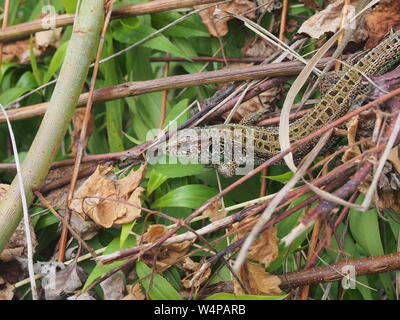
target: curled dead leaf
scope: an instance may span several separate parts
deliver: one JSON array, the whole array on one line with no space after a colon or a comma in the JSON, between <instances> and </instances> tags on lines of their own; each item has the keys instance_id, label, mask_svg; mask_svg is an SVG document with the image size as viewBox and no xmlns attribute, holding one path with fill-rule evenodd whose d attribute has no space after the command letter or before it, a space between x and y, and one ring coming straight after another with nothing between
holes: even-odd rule
<instances>
[{"instance_id":1,"label":"curled dead leaf","mask_svg":"<svg viewBox=\"0 0 400 320\"><path fill-rule=\"evenodd\" d=\"M139 283L137 283L133 285L128 285L126 286L126 290L128 294L124 297L123 296L122 300L145 300L145 296L143 292Z\"/></svg>"},{"instance_id":2,"label":"curled dead leaf","mask_svg":"<svg viewBox=\"0 0 400 320\"><path fill-rule=\"evenodd\" d=\"M221 205L220 201L215 201L217 202L214 202L205 210L203 215L209 217L211 222L224 218L226 215L226 210L224 210L221 206Z\"/></svg>"},{"instance_id":3,"label":"curled dead leaf","mask_svg":"<svg viewBox=\"0 0 400 320\"><path fill-rule=\"evenodd\" d=\"M366 49L370 49L376 46L392 28L399 30L400 26L400 2L397 0L388 0L386 1L381 1L377 6L372 9L366 17L365 20L369 34L369 38L365 46Z\"/></svg>"},{"instance_id":4,"label":"curled dead leaf","mask_svg":"<svg viewBox=\"0 0 400 320\"><path fill-rule=\"evenodd\" d=\"M355 116L350 119L347 123L347 131L348 145L354 144L357 141L356 136L358 128L359 121L359 117ZM354 146L351 148L346 150L343 155L342 160L344 162L346 162L357 156L361 154L360 146L356 145L358 146Z\"/></svg>"},{"instance_id":5,"label":"curled dead leaf","mask_svg":"<svg viewBox=\"0 0 400 320\"><path fill-rule=\"evenodd\" d=\"M138 185L143 181L147 166L143 165L136 171L132 170L125 178L118 180L110 173L113 167L98 167L94 173L88 178L76 192L70 206L73 210L83 217L87 215L95 222L99 225L105 228L109 228L114 224L119 224L131 222L140 216L141 208L140 194L145 190ZM121 202L107 199L116 199L128 202L131 205Z\"/></svg>"},{"instance_id":6,"label":"curled dead leaf","mask_svg":"<svg viewBox=\"0 0 400 320\"><path fill-rule=\"evenodd\" d=\"M243 284L249 292L245 292L238 282L234 279L234 293L238 295L246 294L265 295L273 296L275 295L279 295L283 292L279 287L281 281L278 276L269 274L262 265L248 261L246 261L243 265L239 273L239 277Z\"/></svg>"},{"instance_id":7,"label":"curled dead leaf","mask_svg":"<svg viewBox=\"0 0 400 320\"><path fill-rule=\"evenodd\" d=\"M0 278L0 300L12 300L12 299L14 295L14 291L15 289L13 285L9 283L1 277Z\"/></svg>"},{"instance_id":8,"label":"curled dead leaf","mask_svg":"<svg viewBox=\"0 0 400 320\"><path fill-rule=\"evenodd\" d=\"M155 241L159 239L166 233L167 229L167 227L163 225L157 224L152 224L154 225L150 225L147 231L143 236L143 238L146 242L150 243Z\"/></svg>"},{"instance_id":9,"label":"curled dead leaf","mask_svg":"<svg viewBox=\"0 0 400 320\"><path fill-rule=\"evenodd\" d=\"M187 288L198 287L206 281L209 277L211 273L211 271L210 267L204 264L195 262L188 257L187 257L184 262L182 266L185 269L189 271L185 277L181 282L182 282L183 287Z\"/></svg>"},{"instance_id":10,"label":"curled dead leaf","mask_svg":"<svg viewBox=\"0 0 400 320\"><path fill-rule=\"evenodd\" d=\"M344 7L344 0L338 0L332 3L331 3L323 10L317 13L305 21L299 29L297 33L304 33L309 35L310 37L318 39L323 35L327 33L334 33L338 31L341 26L341 23L344 12L349 22L354 15L355 9L354 4L356 0L351 0L351 5ZM350 22L346 25L350 24L348 27L353 29L352 37L351 40L358 43L366 39L368 35L365 25L364 20L362 20L356 29L354 25L350 25L354 22Z\"/></svg>"},{"instance_id":11,"label":"curled dead leaf","mask_svg":"<svg viewBox=\"0 0 400 320\"><path fill-rule=\"evenodd\" d=\"M202 11L199 14L201 18L203 23L207 28L210 34L215 37L221 37L227 34L229 30L227 24L229 20L233 19L233 17L221 11L216 15L216 8L223 11L240 15L256 7L255 3L247 0L235 0L224 4L220 4ZM255 15L254 10L244 15L250 19L255 19ZM206 5L202 5L201 6L197 6L194 8L200 8Z\"/></svg>"},{"instance_id":12,"label":"curled dead leaf","mask_svg":"<svg viewBox=\"0 0 400 320\"><path fill-rule=\"evenodd\" d=\"M264 267L268 267L273 260L277 257L279 252L278 247L278 243L277 232L276 228L272 228L264 231L259 237L252 245L249 250L247 258L253 260L255 260L264 265Z\"/></svg>"}]
</instances>

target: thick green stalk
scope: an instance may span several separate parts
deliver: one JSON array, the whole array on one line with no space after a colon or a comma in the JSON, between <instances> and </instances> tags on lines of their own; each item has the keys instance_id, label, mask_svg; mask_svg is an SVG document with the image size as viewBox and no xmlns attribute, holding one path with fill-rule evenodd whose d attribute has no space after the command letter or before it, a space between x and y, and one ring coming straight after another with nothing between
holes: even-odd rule
<instances>
[{"instance_id":1,"label":"thick green stalk","mask_svg":"<svg viewBox=\"0 0 400 320\"><path fill-rule=\"evenodd\" d=\"M46 113L22 167L22 173L28 204L32 203L33 197L32 190L39 188L42 184L48 172L65 134L71 119L88 72L89 66L95 55L104 18L104 0L83 0L74 28L62 68ZM22 217L22 207L18 180L14 179L8 192L0 204L0 254L5 247Z\"/></svg>"}]
</instances>

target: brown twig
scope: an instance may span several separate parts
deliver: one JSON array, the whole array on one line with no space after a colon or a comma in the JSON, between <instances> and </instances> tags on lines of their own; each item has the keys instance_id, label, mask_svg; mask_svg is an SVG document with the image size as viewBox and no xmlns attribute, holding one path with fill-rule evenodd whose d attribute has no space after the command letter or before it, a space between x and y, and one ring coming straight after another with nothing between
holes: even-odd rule
<instances>
[{"instance_id":1,"label":"brown twig","mask_svg":"<svg viewBox=\"0 0 400 320\"><path fill-rule=\"evenodd\" d=\"M301 286L324 282L329 282L341 280L343 277L342 268L349 266L354 267L355 273L357 276L380 273L397 270L400 270L400 253L393 253L382 256L342 261L328 266L312 268L284 274L279 276L281 281L280 288L285 291Z\"/></svg>"},{"instance_id":2,"label":"brown twig","mask_svg":"<svg viewBox=\"0 0 400 320\"><path fill-rule=\"evenodd\" d=\"M286 27L287 15L288 10L289 2L288 0L283 0L283 4L281 18L280 28L279 35L279 39L282 40L284 39L284 35Z\"/></svg>"},{"instance_id":3,"label":"brown twig","mask_svg":"<svg viewBox=\"0 0 400 320\"><path fill-rule=\"evenodd\" d=\"M164 90L162 93L161 106L161 112L160 119L159 128L162 129L165 121L167 104L168 90ZM166 78L168 77L170 65L169 62L167 62L165 63L164 72L164 78ZM166 55L167 59L168 58L170 57L170 53L168 52Z\"/></svg>"},{"instance_id":4,"label":"brown twig","mask_svg":"<svg viewBox=\"0 0 400 320\"><path fill-rule=\"evenodd\" d=\"M287 76L298 74L304 67L303 63L299 62L284 62L265 65L260 65L241 68L236 68L221 70L174 76L152 80L133 82L129 82L114 86L100 89L94 91L93 101L95 102L112 100L134 96L141 94L170 89L218 83L225 83L233 81L257 79L266 77ZM46 102L16 109L12 109L6 110L10 120L26 119L44 114L49 104ZM82 106L86 104L88 99L88 93L82 93L78 101L77 106ZM317 64L317 67L322 67L329 61L326 57ZM4 116L0 115L0 123L5 121Z\"/></svg>"}]
</instances>

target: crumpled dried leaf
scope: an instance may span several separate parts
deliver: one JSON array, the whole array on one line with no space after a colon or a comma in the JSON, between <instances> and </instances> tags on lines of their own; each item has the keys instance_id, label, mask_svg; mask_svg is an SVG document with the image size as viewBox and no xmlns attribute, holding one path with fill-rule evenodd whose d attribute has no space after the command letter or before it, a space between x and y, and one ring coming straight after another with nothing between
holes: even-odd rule
<instances>
[{"instance_id":1,"label":"crumpled dried leaf","mask_svg":"<svg viewBox=\"0 0 400 320\"><path fill-rule=\"evenodd\" d=\"M398 144L396 147L392 148L388 157L388 159L392 164L398 173L400 174L400 149Z\"/></svg>"},{"instance_id":2,"label":"crumpled dried leaf","mask_svg":"<svg viewBox=\"0 0 400 320\"><path fill-rule=\"evenodd\" d=\"M70 221L70 225L80 236L84 240L88 240L94 237L97 233L99 227L96 223L91 220L83 220L75 211L71 211ZM69 188L69 185L56 189L46 195L46 199L51 205L55 209L56 209L61 216L65 215L66 210L66 206ZM61 168L54 169L50 171L46 179L49 183L63 176L70 176L73 170L73 166L69 167ZM83 184L86 179L79 179L77 182L77 189ZM90 166L93 164L88 164L82 163L82 167Z\"/></svg>"},{"instance_id":3,"label":"crumpled dried leaf","mask_svg":"<svg viewBox=\"0 0 400 320\"><path fill-rule=\"evenodd\" d=\"M144 234L143 235L143 239L147 242L149 243L154 242L161 238L166 232L167 231L167 227L163 225L157 224L152 224L154 225L150 225L146 233Z\"/></svg>"},{"instance_id":4,"label":"crumpled dried leaf","mask_svg":"<svg viewBox=\"0 0 400 320\"><path fill-rule=\"evenodd\" d=\"M58 28L53 32L52 30L37 32L35 36L33 43L33 52L36 57L40 57L50 48L54 48L58 47L60 40L62 28ZM29 63L30 59L30 39L26 39L4 44L2 48L4 60L12 60L16 59L21 64Z\"/></svg>"},{"instance_id":5,"label":"crumpled dried leaf","mask_svg":"<svg viewBox=\"0 0 400 320\"><path fill-rule=\"evenodd\" d=\"M157 266L163 266L161 267L170 266L174 264L182 257L187 253L190 247L191 243L191 241L186 241L179 243L175 243L165 246L162 247L157 257L158 258L157 262Z\"/></svg>"},{"instance_id":6,"label":"crumpled dried leaf","mask_svg":"<svg viewBox=\"0 0 400 320\"><path fill-rule=\"evenodd\" d=\"M310 37L318 39L319 38L326 33L334 33L338 31L341 25L343 8L344 4L344 0L338 0L328 5L324 10L317 13L304 22L298 31L299 34L302 33L308 34ZM366 39L368 33L365 28L365 22L361 22L357 27L352 34L351 40L357 43L361 42ZM351 9L355 6L351 6L347 13L347 18L352 18L351 16L355 11ZM352 0L351 3L352 5L357 0Z\"/></svg>"},{"instance_id":7,"label":"crumpled dried leaf","mask_svg":"<svg viewBox=\"0 0 400 320\"><path fill-rule=\"evenodd\" d=\"M372 9L365 19L366 24L369 31L369 38L365 46L366 49L370 49L376 46L392 28L399 29L400 27L400 2L397 0L388 0L386 1L381 1L377 6Z\"/></svg>"},{"instance_id":8,"label":"crumpled dried leaf","mask_svg":"<svg viewBox=\"0 0 400 320\"><path fill-rule=\"evenodd\" d=\"M143 165L136 171L132 170L125 178L118 180L108 175L113 168L111 167L98 167L94 173L88 178L76 192L71 203L71 209L83 216L87 215L95 222L99 225L105 228L109 228L114 224L124 224L132 221L139 217L141 211L137 206L141 206L140 196L144 189L138 186L142 182L147 167ZM126 201L135 206L130 206L122 202L96 198L90 198L90 196L96 196L104 198L118 199Z\"/></svg>"},{"instance_id":9,"label":"crumpled dried leaf","mask_svg":"<svg viewBox=\"0 0 400 320\"><path fill-rule=\"evenodd\" d=\"M268 295L270 296L279 295L283 292L279 287L281 281L278 276L268 274L262 265L248 261L246 261L243 265L239 273L239 277L242 282L250 294L261 295ZM234 279L234 293L238 295L247 294L241 287L239 283Z\"/></svg>"},{"instance_id":10,"label":"crumpled dried leaf","mask_svg":"<svg viewBox=\"0 0 400 320\"><path fill-rule=\"evenodd\" d=\"M277 232L276 228L271 228L263 232L259 237L252 245L249 249L247 259L255 260L261 263L267 268L273 260L277 257L279 252L278 247L278 243Z\"/></svg>"},{"instance_id":11,"label":"crumpled dried leaf","mask_svg":"<svg viewBox=\"0 0 400 320\"><path fill-rule=\"evenodd\" d=\"M188 257L187 257L182 265L183 269L185 269L193 272L190 272L186 275L184 279L181 280L183 287L187 288L198 287L206 281L209 277L211 273L211 269L209 268L203 271L201 275L198 274L198 271L202 268L203 264L201 263L197 263L192 260ZM194 275L196 278L194 282L193 279Z\"/></svg>"},{"instance_id":12,"label":"crumpled dried leaf","mask_svg":"<svg viewBox=\"0 0 400 320\"><path fill-rule=\"evenodd\" d=\"M14 291L15 289L13 285L9 283L1 277L0 278L0 300L12 300L12 299L14 295Z\"/></svg>"},{"instance_id":13,"label":"crumpled dried leaf","mask_svg":"<svg viewBox=\"0 0 400 320\"><path fill-rule=\"evenodd\" d=\"M145 296L143 292L139 283L137 283L133 285L127 285L126 287L126 291L129 293L124 297L121 299L123 300L145 300Z\"/></svg>"},{"instance_id":14,"label":"crumpled dried leaf","mask_svg":"<svg viewBox=\"0 0 400 320\"><path fill-rule=\"evenodd\" d=\"M360 117L356 116L350 119L347 123L347 131L348 145L354 144L357 140L356 141L356 136L359 122L359 118ZM358 146L353 146L352 148L345 150L342 159L343 162L346 162L357 156L361 154L360 146L356 145Z\"/></svg>"},{"instance_id":15,"label":"crumpled dried leaf","mask_svg":"<svg viewBox=\"0 0 400 320\"><path fill-rule=\"evenodd\" d=\"M220 201L215 201L217 202L213 202L204 212L203 215L209 217L212 222L216 221L225 217L226 215L226 210L223 209Z\"/></svg>"},{"instance_id":16,"label":"crumpled dried leaf","mask_svg":"<svg viewBox=\"0 0 400 320\"><path fill-rule=\"evenodd\" d=\"M41 283L43 290L44 288L45 296L46 300L57 300L61 299L64 295L72 292L81 286L86 279L86 275L82 268L77 265L76 263L72 263L66 266L62 263L58 262L37 262L34 266L35 272L41 274L43 277Z\"/></svg>"},{"instance_id":17,"label":"crumpled dried leaf","mask_svg":"<svg viewBox=\"0 0 400 320\"><path fill-rule=\"evenodd\" d=\"M256 4L247 0L233 0L232 2L217 5L208 9L204 10L199 13L203 23L207 28L210 34L215 37L221 37L227 34L229 30L227 24L229 20L233 19L233 17L229 16L222 12L215 16L215 10L217 9L231 13L237 14L239 15L250 10L255 8ZM254 10L244 16L248 17L246 18L252 19L256 18ZM196 9L204 7L206 5L195 6Z\"/></svg>"},{"instance_id":18,"label":"crumpled dried leaf","mask_svg":"<svg viewBox=\"0 0 400 320\"><path fill-rule=\"evenodd\" d=\"M232 118L233 122L238 122L244 117L249 114L256 112L261 109L268 108L273 112L274 105L281 97L283 85L273 87L246 101L240 104ZM247 67L252 64L238 63L234 63L229 65L222 68L223 69L238 68ZM222 114L222 118L225 119L229 116L230 110Z\"/></svg>"},{"instance_id":19,"label":"crumpled dried leaf","mask_svg":"<svg viewBox=\"0 0 400 320\"><path fill-rule=\"evenodd\" d=\"M75 157L77 153L78 149L78 143L84 121L85 109L87 108L77 108L75 111L73 119L73 124L74 130L72 134L71 150L70 155L71 157ZM86 132L85 141L84 143L86 144L93 130L94 122L94 118L92 114L91 113L88 122Z\"/></svg>"},{"instance_id":20,"label":"crumpled dried leaf","mask_svg":"<svg viewBox=\"0 0 400 320\"><path fill-rule=\"evenodd\" d=\"M282 5L281 1L279 0L256 0L257 6L257 7L261 6L258 10L262 13L267 12L271 13L274 9L275 10L281 9Z\"/></svg>"},{"instance_id":21,"label":"crumpled dried leaf","mask_svg":"<svg viewBox=\"0 0 400 320\"><path fill-rule=\"evenodd\" d=\"M253 37L248 40L244 45L241 50L241 52L244 56L257 57L263 57L267 58L276 52L278 48L274 45L260 37Z\"/></svg>"},{"instance_id":22,"label":"crumpled dried leaf","mask_svg":"<svg viewBox=\"0 0 400 320\"><path fill-rule=\"evenodd\" d=\"M280 280L277 276L268 274L265 270L269 265L278 255L278 241L276 228L272 228L264 231L250 247L248 252L247 259L243 264L239 273L239 277L250 294L265 295L278 295L282 292L279 287ZM234 224L233 227L238 230L236 234L236 240L237 240L247 235L249 231L253 228L255 223L258 221L258 217L249 217L240 222ZM247 294L241 287L237 280L234 280L234 288L235 294ZM260 263L249 261L249 259L256 261Z\"/></svg>"},{"instance_id":23,"label":"crumpled dried leaf","mask_svg":"<svg viewBox=\"0 0 400 320\"><path fill-rule=\"evenodd\" d=\"M51 29L43 31L37 32L35 35L35 47L42 51L47 49L50 47L56 48L59 47L62 30L62 28L54 28L56 29Z\"/></svg>"},{"instance_id":24,"label":"crumpled dried leaf","mask_svg":"<svg viewBox=\"0 0 400 320\"><path fill-rule=\"evenodd\" d=\"M121 300L124 296L126 281L124 273L122 271L118 271L118 272L114 274L110 277L100 283L100 285L103 291L104 295L104 300Z\"/></svg>"}]
</instances>

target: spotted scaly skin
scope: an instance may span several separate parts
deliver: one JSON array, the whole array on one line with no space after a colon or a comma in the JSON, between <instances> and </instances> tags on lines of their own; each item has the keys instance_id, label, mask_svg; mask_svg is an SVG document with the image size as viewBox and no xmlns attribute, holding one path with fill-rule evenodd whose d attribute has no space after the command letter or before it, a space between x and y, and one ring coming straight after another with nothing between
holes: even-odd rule
<instances>
[{"instance_id":1,"label":"spotted scaly skin","mask_svg":"<svg viewBox=\"0 0 400 320\"><path fill-rule=\"evenodd\" d=\"M303 117L291 123L289 127L289 136L291 144L309 135L345 115L351 107L358 95L365 89L364 76L379 75L384 74L400 60L400 30L386 37L378 46L369 51L349 68L331 89L327 91L320 102L309 112ZM243 146L247 144L249 129L254 135L254 154L256 163L271 158L280 152L278 127L266 127L266 128L236 124L230 124L226 125L217 125L200 128L195 128L196 135L190 137L186 137L178 143L178 150L182 145L191 146L184 157L199 159L200 155L196 148L200 143L199 136L207 130L214 129L219 133L234 131L241 131ZM300 160L312 150L318 140L314 139L296 149L294 156L296 160ZM179 131L183 136L193 128ZM219 148L224 149L223 142ZM194 150L189 150L192 146Z\"/></svg>"},{"instance_id":2,"label":"spotted scaly skin","mask_svg":"<svg viewBox=\"0 0 400 320\"><path fill-rule=\"evenodd\" d=\"M289 136L291 144L311 134L343 116L347 113L355 99L362 92L363 86L363 75L380 75L385 73L400 60L400 31L398 31L389 36L376 47L368 52L346 72L343 75L333 87L325 94L320 102L309 112L303 117L291 123L289 129ZM268 159L280 152L278 127L261 128L259 127L251 127L254 129L255 139L254 145L256 154L263 159ZM310 141L308 144L298 148L295 154L296 158L302 158L313 148L317 141ZM232 124L211 126L214 128L220 127L222 129L245 129L250 127Z\"/></svg>"}]
</instances>

